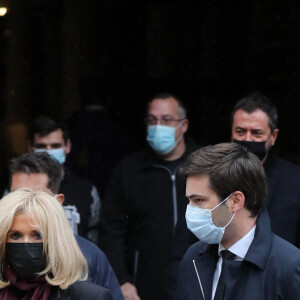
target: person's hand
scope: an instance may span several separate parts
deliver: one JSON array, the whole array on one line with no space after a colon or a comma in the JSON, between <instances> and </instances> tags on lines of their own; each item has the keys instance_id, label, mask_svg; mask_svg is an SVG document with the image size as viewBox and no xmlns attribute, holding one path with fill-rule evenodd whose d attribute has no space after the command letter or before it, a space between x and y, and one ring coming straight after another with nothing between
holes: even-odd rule
<instances>
[{"instance_id":1,"label":"person's hand","mask_svg":"<svg viewBox=\"0 0 300 300\"><path fill-rule=\"evenodd\" d=\"M121 286L121 290L125 299L126 300L140 300L140 298L137 293L136 287L132 284L128 282L127 282L122 285Z\"/></svg>"}]
</instances>

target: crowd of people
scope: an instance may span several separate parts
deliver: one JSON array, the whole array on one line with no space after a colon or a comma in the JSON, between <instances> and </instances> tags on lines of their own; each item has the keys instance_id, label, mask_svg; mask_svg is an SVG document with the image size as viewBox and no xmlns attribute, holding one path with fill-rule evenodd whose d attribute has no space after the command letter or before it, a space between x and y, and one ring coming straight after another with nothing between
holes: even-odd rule
<instances>
[{"instance_id":1,"label":"crowd of people","mask_svg":"<svg viewBox=\"0 0 300 300\"><path fill-rule=\"evenodd\" d=\"M272 299L297 299L300 295L300 167L276 156L274 148L279 133L277 109L268 98L259 93L250 94L237 102L233 108L231 118L231 140L211 146L197 145L188 134L189 123L183 101L174 95L166 93L155 95L148 104L145 122L147 133L145 147L121 159L110 172L101 192L101 183L98 175L96 187L90 180L79 177L66 162L73 145L81 144L75 139L81 135L80 130L71 138L65 125L43 115L34 120L29 132L28 152L11 160L9 184L6 194L0 202L0 265L0 299L93 299L134 300L243 299L247 300Z\"/></svg>"}]
</instances>

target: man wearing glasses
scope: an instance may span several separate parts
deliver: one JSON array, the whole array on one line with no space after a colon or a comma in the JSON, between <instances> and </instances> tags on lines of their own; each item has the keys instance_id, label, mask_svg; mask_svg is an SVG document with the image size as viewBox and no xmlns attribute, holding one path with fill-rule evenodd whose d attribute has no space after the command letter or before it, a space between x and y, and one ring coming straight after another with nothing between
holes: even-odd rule
<instances>
[{"instance_id":1,"label":"man wearing glasses","mask_svg":"<svg viewBox=\"0 0 300 300\"><path fill-rule=\"evenodd\" d=\"M146 118L148 147L126 158L118 165L113 174L103 204L101 220L102 221L101 246L106 252L119 280L124 295L126 300L171 299L176 286L175 280L179 263L187 248L195 241L195 237L188 231L185 221L185 212L188 201L185 197L185 181L177 177L177 168L190 153L198 147L184 137L188 129L188 121L186 117L186 111L179 99L171 94L161 94L156 96L150 101Z\"/></svg>"}]
</instances>

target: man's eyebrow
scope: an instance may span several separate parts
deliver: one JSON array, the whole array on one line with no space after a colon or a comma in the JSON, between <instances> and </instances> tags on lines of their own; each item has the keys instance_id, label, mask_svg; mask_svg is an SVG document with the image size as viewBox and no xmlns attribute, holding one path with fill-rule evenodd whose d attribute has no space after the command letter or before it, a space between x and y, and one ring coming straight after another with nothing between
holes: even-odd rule
<instances>
[{"instance_id":1,"label":"man's eyebrow","mask_svg":"<svg viewBox=\"0 0 300 300\"><path fill-rule=\"evenodd\" d=\"M263 129L259 128L255 128L250 130L253 132L254 131L259 131L263 132ZM246 130L245 127L237 126L236 125L235 129L244 130Z\"/></svg>"},{"instance_id":2,"label":"man's eyebrow","mask_svg":"<svg viewBox=\"0 0 300 300\"><path fill-rule=\"evenodd\" d=\"M170 114L163 114L162 117L174 117Z\"/></svg>"},{"instance_id":3,"label":"man's eyebrow","mask_svg":"<svg viewBox=\"0 0 300 300\"><path fill-rule=\"evenodd\" d=\"M169 117L173 118L174 117L170 114L164 114L159 117ZM147 114L148 117L155 117L156 119L156 116L152 114Z\"/></svg>"},{"instance_id":4,"label":"man's eyebrow","mask_svg":"<svg viewBox=\"0 0 300 300\"><path fill-rule=\"evenodd\" d=\"M204 198L204 196L198 194L194 194L188 195L186 193L186 197L188 198L192 198L197 197Z\"/></svg>"}]
</instances>

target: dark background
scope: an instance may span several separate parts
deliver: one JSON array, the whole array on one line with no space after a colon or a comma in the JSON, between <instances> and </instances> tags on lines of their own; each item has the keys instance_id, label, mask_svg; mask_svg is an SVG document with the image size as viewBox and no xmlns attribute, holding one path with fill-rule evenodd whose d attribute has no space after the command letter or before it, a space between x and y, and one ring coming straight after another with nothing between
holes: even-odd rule
<instances>
[{"instance_id":1,"label":"dark background","mask_svg":"<svg viewBox=\"0 0 300 300\"><path fill-rule=\"evenodd\" d=\"M120 123L138 148L144 142L145 136L143 121L148 95L159 92L172 92L181 96L188 108L190 120L190 133L198 143L204 145L230 140L229 114L234 103L248 93L258 90L270 97L278 108L280 133L276 149L280 155L295 162L300 163L300 121L299 88L300 78L300 1L258 1L226 1L222 0L192 1L162 0L158 1L98 0L83 1L75 0L27 0L23 1L9 1L9 13L0 19L0 97L1 136L0 141L0 162L4 168L9 158L26 151L26 124L37 115L43 113L59 119L67 120L91 100L101 102L106 108L113 121Z\"/></svg>"}]
</instances>

